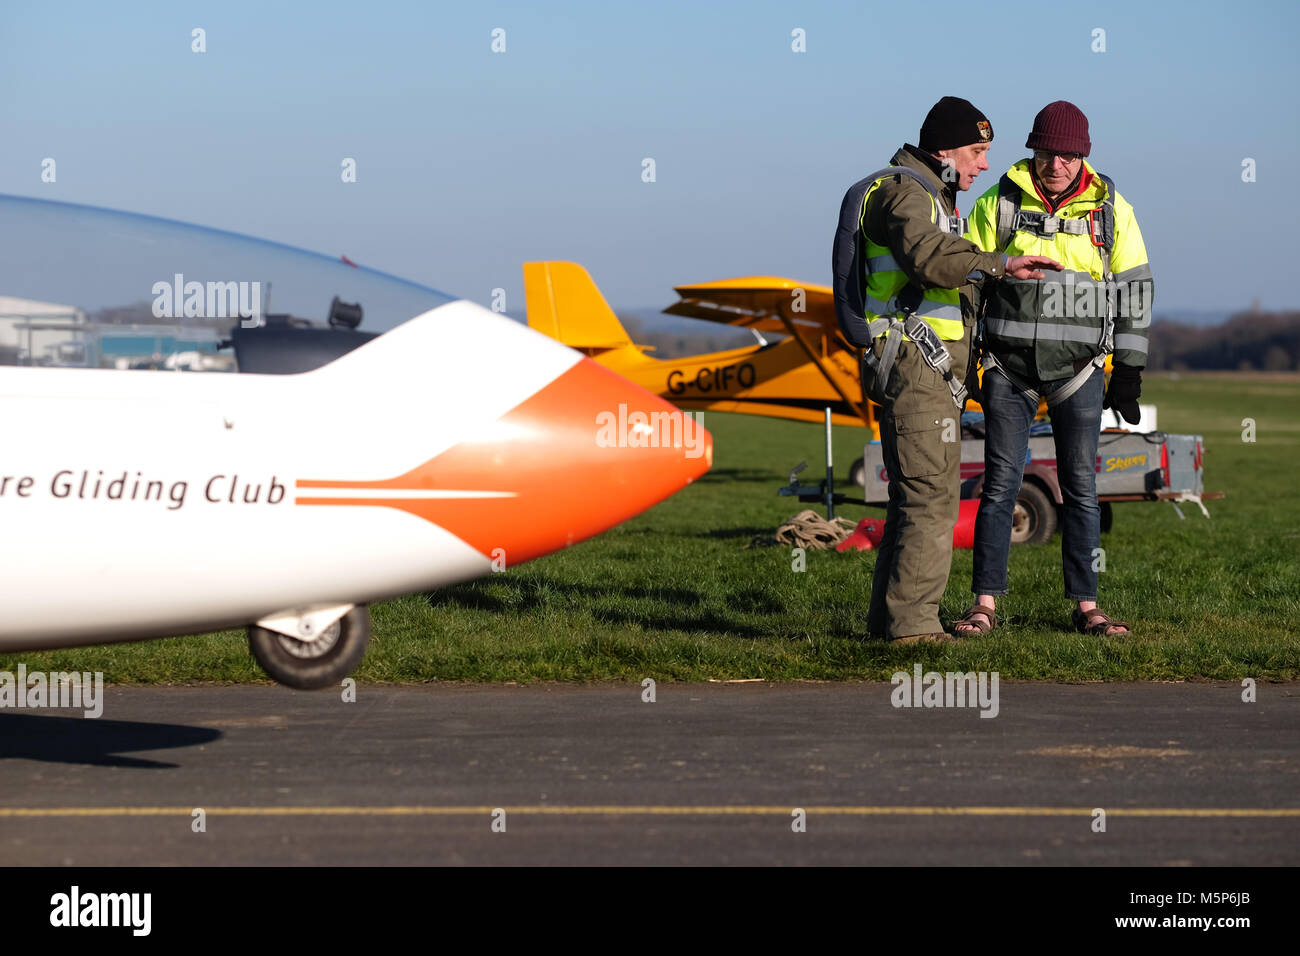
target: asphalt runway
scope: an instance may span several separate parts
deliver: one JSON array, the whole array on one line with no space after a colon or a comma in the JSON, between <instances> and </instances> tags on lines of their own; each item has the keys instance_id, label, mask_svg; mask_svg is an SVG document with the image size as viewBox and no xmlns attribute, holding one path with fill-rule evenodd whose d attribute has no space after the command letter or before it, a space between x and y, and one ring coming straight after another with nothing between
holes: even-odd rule
<instances>
[{"instance_id":1,"label":"asphalt runway","mask_svg":"<svg viewBox=\"0 0 1300 956\"><path fill-rule=\"evenodd\" d=\"M109 687L98 720L70 711L0 710L0 865L453 864L651 864L1294 865L1300 861L1300 685L1259 684L1257 703L1244 703L1236 682L1193 684L1000 684L998 716L983 719L976 708L894 708L889 684L658 684L651 704L637 685L425 686L358 685L355 703L333 691L305 693L269 686ZM195 808L204 810L204 832L195 832Z\"/></svg>"}]
</instances>

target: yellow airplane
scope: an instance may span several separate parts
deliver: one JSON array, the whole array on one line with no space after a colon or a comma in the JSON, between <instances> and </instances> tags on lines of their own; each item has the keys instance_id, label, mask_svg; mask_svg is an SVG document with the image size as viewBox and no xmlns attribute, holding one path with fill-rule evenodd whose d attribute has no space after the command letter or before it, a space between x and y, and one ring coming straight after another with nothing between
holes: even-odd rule
<instances>
[{"instance_id":1,"label":"yellow airplane","mask_svg":"<svg viewBox=\"0 0 1300 956\"><path fill-rule=\"evenodd\" d=\"M586 270L576 263L552 261L523 264L528 326L584 353L619 374L684 409L735 412L807 421L824 421L824 409L830 406L834 425L866 425L879 438L874 408L863 398L856 350L848 345L837 326L831 287L768 276L747 277L674 287L681 299L663 311L669 314L692 317L787 337L777 342L758 341L748 347L666 360L651 357L652 346L634 344Z\"/></svg>"},{"instance_id":2,"label":"yellow airplane","mask_svg":"<svg viewBox=\"0 0 1300 956\"><path fill-rule=\"evenodd\" d=\"M771 276L751 276L674 287L680 299L663 312L696 318L787 337L741 348L664 360L649 355L653 347L634 343L585 269L578 263L542 260L523 265L528 325L589 357L683 409L743 413L821 423L826 408L831 407L833 425L865 425L879 441L878 407L863 398L858 353L843 337L835 316L832 287ZM1046 418L1046 402L1040 402L1039 418ZM978 411L981 407L972 400L966 409ZM1105 372L1110 372L1111 356L1106 356Z\"/></svg>"}]
</instances>

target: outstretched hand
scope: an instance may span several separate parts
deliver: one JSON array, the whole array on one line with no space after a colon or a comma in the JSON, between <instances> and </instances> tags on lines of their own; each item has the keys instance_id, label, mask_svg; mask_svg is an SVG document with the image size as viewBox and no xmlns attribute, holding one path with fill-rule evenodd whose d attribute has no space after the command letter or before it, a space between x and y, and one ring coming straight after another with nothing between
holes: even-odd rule
<instances>
[{"instance_id":1,"label":"outstretched hand","mask_svg":"<svg viewBox=\"0 0 1300 956\"><path fill-rule=\"evenodd\" d=\"M1009 257L1006 264L1005 273L1014 278L1024 280L1034 280L1044 278L1044 273L1037 270L1046 269L1054 271L1061 271L1063 267L1060 263L1050 257L1034 255Z\"/></svg>"}]
</instances>

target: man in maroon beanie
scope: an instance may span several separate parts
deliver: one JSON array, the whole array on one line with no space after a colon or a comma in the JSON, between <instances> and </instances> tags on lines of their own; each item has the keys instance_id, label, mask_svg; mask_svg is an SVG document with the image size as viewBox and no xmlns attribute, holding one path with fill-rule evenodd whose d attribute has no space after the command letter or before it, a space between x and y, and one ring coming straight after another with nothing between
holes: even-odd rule
<instances>
[{"instance_id":1,"label":"man in maroon beanie","mask_svg":"<svg viewBox=\"0 0 1300 956\"><path fill-rule=\"evenodd\" d=\"M1113 407L1130 423L1138 423L1141 371L1145 365L1152 299L1152 278L1144 243L1131 205L1085 160L1091 150L1088 119L1075 104L1057 100L1039 111L1026 144L1033 154L1017 163L974 204L968 236L983 249L1015 255L1050 255L1063 263L1063 271L1035 280L1004 278L984 284L983 399L986 434L984 484L975 530L973 585L978 602L953 626L957 633L982 633L996 627L995 598L1007 594L1011 524L1025 466L1029 431L1042 396L1051 416L1062 502L1062 549L1065 596L1075 604L1071 620L1078 631L1099 637L1127 633L1128 626L1097 609L1100 515L1096 492L1096 461L1102 408ZM1107 389L1103 371L1106 354L1113 354L1113 372Z\"/></svg>"}]
</instances>

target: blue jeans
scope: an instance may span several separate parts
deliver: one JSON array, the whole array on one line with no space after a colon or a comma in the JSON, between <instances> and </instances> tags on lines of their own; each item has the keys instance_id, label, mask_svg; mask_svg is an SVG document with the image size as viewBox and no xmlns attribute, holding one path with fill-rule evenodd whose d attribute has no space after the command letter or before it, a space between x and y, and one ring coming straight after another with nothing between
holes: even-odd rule
<instances>
[{"instance_id":1,"label":"blue jeans","mask_svg":"<svg viewBox=\"0 0 1300 956\"><path fill-rule=\"evenodd\" d=\"M983 385L986 438L984 483L975 528L972 590L975 594L1004 595L1008 593L1008 565L1013 514L1026 460L1030 426L1038 407L997 369L984 374ZM1093 565L1100 542L1100 513L1096 492L1096 463L1105 375L1095 368L1091 376L1072 396L1050 409L1057 460L1057 471L1062 497L1062 554L1065 596L1072 601L1095 601L1097 594L1097 572ZM1048 395L1066 384L1069 378L1034 384L1041 394Z\"/></svg>"}]
</instances>

